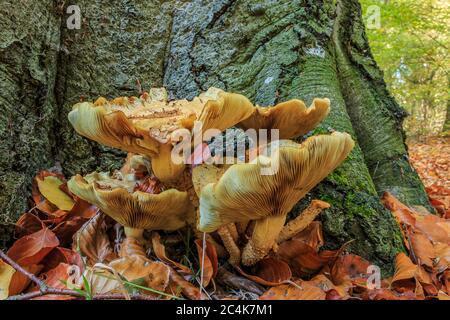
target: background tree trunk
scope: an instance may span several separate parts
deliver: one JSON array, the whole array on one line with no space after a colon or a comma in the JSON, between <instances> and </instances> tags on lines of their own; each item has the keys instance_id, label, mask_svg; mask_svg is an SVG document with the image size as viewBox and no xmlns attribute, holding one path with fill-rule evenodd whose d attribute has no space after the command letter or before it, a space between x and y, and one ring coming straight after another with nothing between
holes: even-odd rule
<instances>
[{"instance_id":1,"label":"background tree trunk","mask_svg":"<svg viewBox=\"0 0 450 320\"><path fill-rule=\"evenodd\" d=\"M2 31L0 42L0 78L2 111L0 122L2 138L0 168L1 173L0 216L4 230L25 210L32 176L39 170L61 162L66 174L85 173L97 168L107 169L118 167L123 156L122 152L101 146L76 135L67 122L67 113L80 98L92 100L100 96L138 95L138 81L147 89L165 85L173 98L191 98L212 85L244 94L257 104L270 105L292 98L301 98L309 104L315 96L331 98L332 108L330 116L313 134L335 130L350 132L358 143L348 160L293 210L293 216L313 197L330 202L333 206L321 215L328 242L336 246L355 238L349 248L389 270L395 254L402 249L401 237L391 216L379 202L379 194L389 190L410 205L429 205L423 186L409 163L401 125L404 113L387 91L380 71L373 60L364 31L359 3L355 0L241 1L231 0L199 1L161 1L135 0L98 1L78 0L72 4L80 6L82 14L81 30L67 30L65 8L57 1L45 0L24 7L21 2L3 3L0 11ZM6 241L6 231L0 231Z\"/></svg>"}]
</instances>

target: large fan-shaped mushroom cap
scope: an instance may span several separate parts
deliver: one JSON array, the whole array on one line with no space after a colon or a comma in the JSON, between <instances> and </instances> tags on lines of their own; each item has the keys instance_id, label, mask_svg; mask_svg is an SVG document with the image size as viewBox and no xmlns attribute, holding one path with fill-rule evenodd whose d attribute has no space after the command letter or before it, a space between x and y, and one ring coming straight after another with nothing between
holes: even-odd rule
<instances>
[{"instance_id":1,"label":"large fan-shaped mushroom cap","mask_svg":"<svg viewBox=\"0 0 450 320\"><path fill-rule=\"evenodd\" d=\"M272 246L285 221L286 215L299 200L338 166L347 156L355 145L349 134L336 132L330 135L321 135L311 137L301 144L286 140L271 143L264 149L272 151L270 157L261 155L250 163L233 165L223 174L217 183L211 183L202 188L200 199L200 216L198 227L200 231L211 232L226 224L251 220L257 220L252 237L244 251L242 259L244 264L252 265L264 256ZM262 175L262 171L268 164L274 165L275 169L271 175Z\"/></svg>"},{"instance_id":2,"label":"large fan-shaped mushroom cap","mask_svg":"<svg viewBox=\"0 0 450 320\"><path fill-rule=\"evenodd\" d=\"M303 101L295 99L278 104L273 107L256 107L252 115L237 125L245 130L249 129L253 129L257 130L262 129L279 129L279 139L291 139L305 134L316 127L328 114L330 110L330 100L316 98L308 109Z\"/></svg>"},{"instance_id":3,"label":"large fan-shaped mushroom cap","mask_svg":"<svg viewBox=\"0 0 450 320\"><path fill-rule=\"evenodd\" d=\"M209 129L215 129L222 131L238 123L251 115L254 108L250 101L242 95L225 92L219 89L211 88L191 101L185 100L167 101L167 93L162 89L152 89L149 94L144 95L139 98L133 97L120 97L111 101L101 98L94 103L83 102L75 105L68 116L70 122L79 134L105 145L121 149L130 152L143 154L152 158L152 166L156 176L163 181L174 180L185 169L183 164L173 163L171 156L172 146L179 141L172 141L172 133L180 129L192 130L196 120L202 123L202 133Z\"/></svg>"},{"instance_id":4,"label":"large fan-shaped mushroom cap","mask_svg":"<svg viewBox=\"0 0 450 320\"><path fill-rule=\"evenodd\" d=\"M184 226L187 219L187 214L192 213L192 207L187 193L178 191L174 189L170 189L157 194L152 194L134 190L136 182L132 178L128 179L126 176L121 179L115 179L111 177L106 173L93 173L84 178L79 175L73 177L69 180L68 185L70 191L82 199L97 206L106 214L130 230L142 230L146 229L155 230L166 230L170 231L175 230Z\"/></svg>"}]
</instances>

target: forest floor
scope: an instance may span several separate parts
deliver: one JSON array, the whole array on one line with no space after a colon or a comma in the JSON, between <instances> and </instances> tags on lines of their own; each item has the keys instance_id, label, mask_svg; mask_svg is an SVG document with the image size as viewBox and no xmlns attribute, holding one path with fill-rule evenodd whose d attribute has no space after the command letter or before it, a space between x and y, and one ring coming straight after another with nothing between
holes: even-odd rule
<instances>
[{"instance_id":1,"label":"forest floor","mask_svg":"<svg viewBox=\"0 0 450 320\"><path fill-rule=\"evenodd\" d=\"M428 194L434 207L443 215L445 214L445 208L450 208L450 137L434 137L421 140L409 140L408 143L410 157L410 161L418 173L426 188Z\"/></svg>"},{"instance_id":2,"label":"forest floor","mask_svg":"<svg viewBox=\"0 0 450 320\"><path fill-rule=\"evenodd\" d=\"M290 239L280 243L267 257L252 268L230 265L225 254L213 242L221 243L218 238L196 239L188 228L172 233L148 233L145 248L135 240L124 237L123 228L92 205L70 194L65 179L61 174L43 171L34 179L31 209L21 217L17 224L15 234L16 240L7 253L0 252L0 299L232 299L296 299L300 300L347 299L391 300L406 299L450 299L450 175L449 171L450 147L449 139L433 138L422 141L409 141L410 160L423 180L432 203L438 214L430 214L424 207L408 208L390 194L383 195L383 203L391 211L400 227L407 253L398 253L395 263L395 274L391 277L382 279L378 268L359 256L346 252L346 245L337 251L321 250L324 242L320 217Z\"/></svg>"}]
</instances>

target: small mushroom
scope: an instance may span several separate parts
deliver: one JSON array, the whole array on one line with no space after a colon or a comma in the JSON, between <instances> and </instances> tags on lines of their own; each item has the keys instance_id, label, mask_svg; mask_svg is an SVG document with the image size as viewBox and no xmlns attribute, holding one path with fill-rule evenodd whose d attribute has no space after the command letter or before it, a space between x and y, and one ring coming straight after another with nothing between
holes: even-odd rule
<instances>
[{"instance_id":1,"label":"small mushroom","mask_svg":"<svg viewBox=\"0 0 450 320\"><path fill-rule=\"evenodd\" d=\"M125 227L125 234L142 242L144 230L163 230L172 231L180 228L184 226L189 215L194 213L187 193L173 189L165 190L158 194L152 194L140 191L134 191L136 187L136 182L133 175L128 175L116 177L112 177L107 173L93 173L84 177L77 175L71 178L68 183L69 190L82 199L97 206L106 214Z\"/></svg>"},{"instance_id":2,"label":"small mushroom","mask_svg":"<svg viewBox=\"0 0 450 320\"><path fill-rule=\"evenodd\" d=\"M347 156L355 145L349 134L335 132L330 135L321 135L311 137L301 144L283 140L268 145L264 148L272 152L270 157L260 155L250 163L232 165L221 177L217 183L210 183L202 188L200 198L200 217L198 221L198 230L205 232L212 232L228 224L255 220L255 224L249 241L243 250L241 262L245 265L253 265L264 257L274 245L277 238L285 223L287 214L299 200L339 165ZM272 175L262 175L261 170L266 162L277 162L278 166Z\"/></svg>"},{"instance_id":3,"label":"small mushroom","mask_svg":"<svg viewBox=\"0 0 450 320\"><path fill-rule=\"evenodd\" d=\"M193 130L195 120L202 123L202 133L209 129L214 129L222 131L236 124L250 116L253 112L254 108L252 103L242 95L225 92L219 89L212 88L196 97L192 101L184 100L167 101L167 94L164 88L159 89L152 89L149 94L145 94L138 98L120 97L108 102L105 98L99 98L95 103L85 102L76 104L68 116L70 122L79 134L102 144L134 153L142 154L151 158L153 172L163 182L174 181L183 171L186 165L173 162L171 158L171 152L177 141L172 141L172 133L179 129Z\"/></svg>"},{"instance_id":4,"label":"small mushroom","mask_svg":"<svg viewBox=\"0 0 450 320\"><path fill-rule=\"evenodd\" d=\"M250 129L279 129L279 139L291 139L305 134L317 126L328 114L330 110L330 100L317 98L313 100L311 107L307 108L303 101L295 99L278 104L273 107L256 107L252 115L237 125L245 130Z\"/></svg>"}]
</instances>

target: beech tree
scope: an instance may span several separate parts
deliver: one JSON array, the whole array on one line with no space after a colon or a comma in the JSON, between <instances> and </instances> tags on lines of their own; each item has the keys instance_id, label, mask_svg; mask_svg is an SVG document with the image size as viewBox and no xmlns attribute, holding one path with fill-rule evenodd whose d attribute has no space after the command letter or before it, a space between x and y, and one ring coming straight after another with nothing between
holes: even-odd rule
<instances>
[{"instance_id":1,"label":"beech tree","mask_svg":"<svg viewBox=\"0 0 450 320\"><path fill-rule=\"evenodd\" d=\"M286 0L276 1L264 0L164 1L146 0L126 1L64 1L48 0L20 2L2 0L0 8L0 106L0 129L2 140L0 144L0 235L3 247L11 238L14 222L27 208L32 176L42 169L60 165L67 176L99 169L118 168L124 156L122 152L102 146L77 135L66 118L73 105L81 100L93 100L100 96L109 98L137 94L152 87L166 87L172 98L191 98L212 86L243 94L256 104L267 106L290 99L303 99L308 106L316 96L331 99L331 114L311 135L336 130L350 133L358 144L347 160L290 213L293 217L312 199L321 199L332 205L320 215L327 241L337 247L351 240L350 250L389 270L397 252L403 250L401 236L392 215L382 205L378 197L387 190L407 204L430 207L424 188L409 162L401 124L406 114L387 91L382 73L373 59L365 32L360 6L357 0Z\"/></svg>"}]
</instances>

